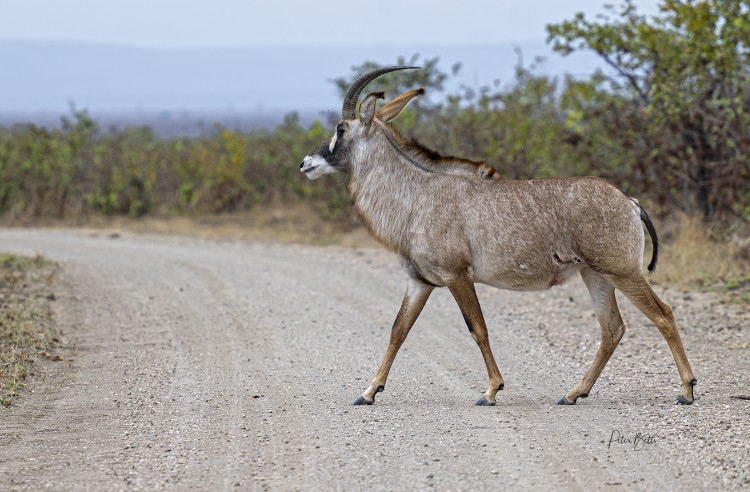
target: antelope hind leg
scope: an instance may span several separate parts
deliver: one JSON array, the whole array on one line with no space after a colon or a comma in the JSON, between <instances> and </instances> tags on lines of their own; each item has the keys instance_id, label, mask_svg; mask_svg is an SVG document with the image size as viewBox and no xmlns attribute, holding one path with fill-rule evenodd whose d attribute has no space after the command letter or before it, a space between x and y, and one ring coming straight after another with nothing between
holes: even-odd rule
<instances>
[{"instance_id":1,"label":"antelope hind leg","mask_svg":"<svg viewBox=\"0 0 750 492\"><path fill-rule=\"evenodd\" d=\"M404 298L399 312L393 325L387 350L383 360L375 376L370 385L354 403L354 405L372 405L376 394L384 390L389 371L399 349L405 340L411 328L419 315L434 287L425 284L414 279L410 278Z\"/></svg>"},{"instance_id":2,"label":"antelope hind leg","mask_svg":"<svg viewBox=\"0 0 750 492\"><path fill-rule=\"evenodd\" d=\"M601 343L591 366L585 374L581 382L571 391L558 401L558 405L572 405L576 403L577 398L586 398L617 346L625 331L625 326L619 312L614 292L614 287L602 276L587 268L581 271L581 275L588 289L601 330Z\"/></svg>"},{"instance_id":3,"label":"antelope hind leg","mask_svg":"<svg viewBox=\"0 0 750 492\"><path fill-rule=\"evenodd\" d=\"M678 400L678 404L692 404L694 400L693 388L697 382L689 364L671 309L658 298L645 279L640 273L631 277L614 279L615 287L625 294L638 309L642 311L658 328L668 344L674 358L682 382L682 394Z\"/></svg>"}]
</instances>

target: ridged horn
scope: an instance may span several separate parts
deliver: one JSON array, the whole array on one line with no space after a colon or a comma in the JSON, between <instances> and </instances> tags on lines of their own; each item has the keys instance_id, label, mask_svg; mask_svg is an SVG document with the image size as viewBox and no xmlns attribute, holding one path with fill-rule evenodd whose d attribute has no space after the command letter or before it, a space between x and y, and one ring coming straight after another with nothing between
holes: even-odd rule
<instances>
[{"instance_id":1,"label":"ridged horn","mask_svg":"<svg viewBox=\"0 0 750 492\"><path fill-rule=\"evenodd\" d=\"M342 110L342 119L356 119L356 106L360 95L363 89L372 81L383 74L395 71L407 69L416 69L421 67L407 66L391 66L373 70L362 75L353 82L348 89L345 95Z\"/></svg>"}]
</instances>

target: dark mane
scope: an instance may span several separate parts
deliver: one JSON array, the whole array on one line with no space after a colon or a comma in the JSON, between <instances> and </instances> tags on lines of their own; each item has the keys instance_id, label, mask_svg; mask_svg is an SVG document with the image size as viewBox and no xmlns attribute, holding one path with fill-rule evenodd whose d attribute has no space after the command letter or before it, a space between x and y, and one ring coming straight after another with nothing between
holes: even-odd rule
<instances>
[{"instance_id":1,"label":"dark mane","mask_svg":"<svg viewBox=\"0 0 750 492\"><path fill-rule=\"evenodd\" d=\"M468 175L475 175L485 179L501 179L494 167L488 166L485 161L478 161L452 156L445 156L425 146L415 139L406 140L390 125L382 123L383 132L387 139L399 153L416 166L425 171L438 173Z\"/></svg>"}]
</instances>

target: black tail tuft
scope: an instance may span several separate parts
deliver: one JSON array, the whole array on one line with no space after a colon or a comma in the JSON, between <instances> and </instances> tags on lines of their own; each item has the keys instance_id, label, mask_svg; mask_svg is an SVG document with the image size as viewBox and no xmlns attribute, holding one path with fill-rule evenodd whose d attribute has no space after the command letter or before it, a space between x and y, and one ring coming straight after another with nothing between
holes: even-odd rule
<instances>
[{"instance_id":1,"label":"black tail tuft","mask_svg":"<svg viewBox=\"0 0 750 492\"><path fill-rule=\"evenodd\" d=\"M652 241L652 257L650 262L647 268L649 272L654 272L656 264L658 260L658 248L659 244L657 234L654 226L644 209L640 207L641 212L640 216L646 227L648 231Z\"/></svg>"}]
</instances>

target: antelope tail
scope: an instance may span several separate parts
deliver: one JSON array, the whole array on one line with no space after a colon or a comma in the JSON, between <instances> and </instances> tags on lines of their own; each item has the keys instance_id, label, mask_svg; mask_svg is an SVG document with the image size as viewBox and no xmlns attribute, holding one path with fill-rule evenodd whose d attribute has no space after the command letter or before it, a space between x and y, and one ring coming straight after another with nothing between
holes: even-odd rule
<instances>
[{"instance_id":1,"label":"antelope tail","mask_svg":"<svg viewBox=\"0 0 750 492\"><path fill-rule=\"evenodd\" d=\"M659 244L657 234L654 226L643 207L640 207L640 218L644 223L652 241L652 257L650 262L647 268L649 272L654 272L656 264L658 260L658 246Z\"/></svg>"}]
</instances>

